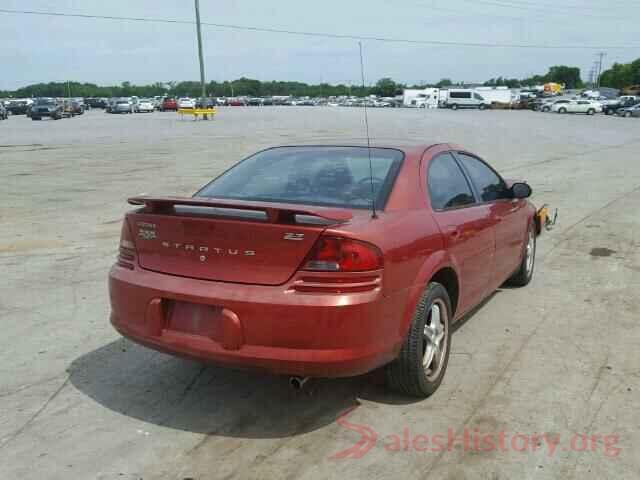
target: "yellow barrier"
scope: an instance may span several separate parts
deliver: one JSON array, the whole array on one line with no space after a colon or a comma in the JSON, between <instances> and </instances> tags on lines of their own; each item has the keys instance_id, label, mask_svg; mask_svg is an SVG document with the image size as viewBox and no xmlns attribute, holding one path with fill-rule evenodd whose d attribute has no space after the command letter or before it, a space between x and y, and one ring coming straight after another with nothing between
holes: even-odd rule
<instances>
[{"instance_id":1,"label":"yellow barrier","mask_svg":"<svg viewBox=\"0 0 640 480\"><path fill-rule=\"evenodd\" d=\"M194 108L196 109L188 108L182 108L177 110L177 113L180 114L181 118L185 115L193 115L195 121L200 117L205 120L208 120L209 118L213 119L217 112L215 108L206 109L202 108Z\"/></svg>"}]
</instances>

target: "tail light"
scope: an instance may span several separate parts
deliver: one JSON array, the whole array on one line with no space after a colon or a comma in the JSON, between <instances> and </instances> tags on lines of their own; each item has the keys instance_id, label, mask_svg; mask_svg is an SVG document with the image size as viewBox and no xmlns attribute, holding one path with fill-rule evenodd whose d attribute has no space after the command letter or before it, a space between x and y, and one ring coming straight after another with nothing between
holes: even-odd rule
<instances>
[{"instance_id":1,"label":"tail light","mask_svg":"<svg viewBox=\"0 0 640 480\"><path fill-rule=\"evenodd\" d=\"M117 258L117 265L133 270L136 257L136 248L126 218L125 218L122 225L121 234L118 257Z\"/></svg>"},{"instance_id":2,"label":"tail light","mask_svg":"<svg viewBox=\"0 0 640 480\"><path fill-rule=\"evenodd\" d=\"M382 254L376 246L365 242L339 237L321 236L316 243L306 259L302 269L308 271L341 272L358 272L374 270L382 268L383 262Z\"/></svg>"}]
</instances>

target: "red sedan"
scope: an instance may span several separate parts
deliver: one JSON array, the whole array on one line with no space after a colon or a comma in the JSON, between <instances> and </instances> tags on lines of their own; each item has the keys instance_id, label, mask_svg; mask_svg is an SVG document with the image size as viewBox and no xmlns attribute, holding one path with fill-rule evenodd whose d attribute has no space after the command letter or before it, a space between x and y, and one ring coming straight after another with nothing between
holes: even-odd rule
<instances>
[{"instance_id":1,"label":"red sedan","mask_svg":"<svg viewBox=\"0 0 640 480\"><path fill-rule=\"evenodd\" d=\"M172 98L164 98L162 102L160 108L161 111L177 111L178 107L178 105L176 99Z\"/></svg>"},{"instance_id":2,"label":"red sedan","mask_svg":"<svg viewBox=\"0 0 640 480\"><path fill-rule=\"evenodd\" d=\"M452 325L506 281L519 287L527 284L533 275L536 237L540 230L535 209L526 199L532 193L528 184L506 181L482 159L460 147L446 144L407 147L295 146L271 148L255 154L232 167L189 198L144 196L128 199L139 207L125 215L118 258L109 275L112 324L122 335L157 350L223 365L256 369L300 379L310 376L334 377L359 375L384 366L389 386L408 394L426 397L435 391L443 378L449 356Z\"/></svg>"}]
</instances>

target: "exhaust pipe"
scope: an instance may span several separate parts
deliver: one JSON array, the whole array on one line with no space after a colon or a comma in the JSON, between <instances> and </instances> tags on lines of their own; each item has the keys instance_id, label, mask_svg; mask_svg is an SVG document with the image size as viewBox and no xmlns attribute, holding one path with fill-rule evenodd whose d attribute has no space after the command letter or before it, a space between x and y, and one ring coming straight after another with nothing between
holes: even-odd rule
<instances>
[{"instance_id":1,"label":"exhaust pipe","mask_svg":"<svg viewBox=\"0 0 640 480\"><path fill-rule=\"evenodd\" d=\"M295 377L290 377L289 382L290 386L295 390L302 390L309 379L311 377L301 377L293 376Z\"/></svg>"}]
</instances>

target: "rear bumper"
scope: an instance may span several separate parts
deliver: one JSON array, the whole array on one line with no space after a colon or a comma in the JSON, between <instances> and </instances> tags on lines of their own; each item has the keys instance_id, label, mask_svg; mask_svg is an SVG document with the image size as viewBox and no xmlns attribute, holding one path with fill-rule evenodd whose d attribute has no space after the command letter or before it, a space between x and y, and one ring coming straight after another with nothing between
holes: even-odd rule
<instances>
[{"instance_id":1,"label":"rear bumper","mask_svg":"<svg viewBox=\"0 0 640 480\"><path fill-rule=\"evenodd\" d=\"M368 372L393 360L399 351L402 339L399 324L405 299L401 293L392 297L383 296L381 286L370 291L344 294L332 293L305 293L291 290L296 277L285 285L275 286L246 285L191 279L142 270L137 266L132 270L115 265L108 276L111 307L111 323L122 335L148 347L168 353L233 367L246 368L278 374L323 377L353 376ZM175 327L173 309L176 301L216 307L221 314L205 321L217 323L215 327L201 325L188 331Z\"/></svg>"}]
</instances>

